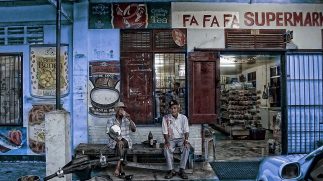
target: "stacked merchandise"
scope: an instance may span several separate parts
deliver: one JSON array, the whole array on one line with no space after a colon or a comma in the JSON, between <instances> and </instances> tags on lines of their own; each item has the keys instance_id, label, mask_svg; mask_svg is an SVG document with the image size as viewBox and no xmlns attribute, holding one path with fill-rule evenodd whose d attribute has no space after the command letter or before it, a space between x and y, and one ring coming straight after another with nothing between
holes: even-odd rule
<instances>
[{"instance_id":1,"label":"stacked merchandise","mask_svg":"<svg viewBox=\"0 0 323 181\"><path fill-rule=\"evenodd\" d=\"M222 120L226 131L229 132L233 139L263 139L254 134L258 134L258 129L261 129L260 116L258 115L259 111L258 109L260 102L256 100L261 99L257 94L256 88L253 87L251 83L235 83L229 86L229 90L223 90L223 92L221 100L223 104L221 108L222 112Z\"/></svg>"}]
</instances>

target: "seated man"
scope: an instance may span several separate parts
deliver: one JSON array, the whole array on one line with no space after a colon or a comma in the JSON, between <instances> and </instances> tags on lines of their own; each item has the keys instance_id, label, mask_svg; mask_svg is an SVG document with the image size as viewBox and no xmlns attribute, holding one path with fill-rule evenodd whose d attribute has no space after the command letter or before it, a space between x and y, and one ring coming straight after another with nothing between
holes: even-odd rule
<instances>
[{"instance_id":1,"label":"seated man","mask_svg":"<svg viewBox=\"0 0 323 181\"><path fill-rule=\"evenodd\" d=\"M108 143L108 147L116 150L116 155L121 157L117 164L114 174L116 176L121 177L125 176L125 174L123 170L123 164L125 164L126 160L126 156L127 150L128 148L132 149L132 140L131 140L129 135L130 131L135 132L136 130L136 126L134 122L130 119L130 116L125 110L126 107L123 102L120 102L115 105L115 116L109 118L107 122L107 134L109 134ZM121 129L121 135L118 137L113 137L109 135L110 127L114 125L118 125Z\"/></svg>"},{"instance_id":2,"label":"seated man","mask_svg":"<svg viewBox=\"0 0 323 181\"><path fill-rule=\"evenodd\" d=\"M189 155L190 145L188 141L189 133L189 129L188 120L185 115L179 113L179 103L175 100L171 100L169 104L171 114L165 115L162 122L162 131L165 139L164 154L166 158L167 164L169 171L165 177L167 179L172 178L176 173L173 167L173 153L176 147L180 147L182 153L181 154L180 166L179 175L182 179L187 179L188 177L185 172L184 172Z\"/></svg>"}]
</instances>

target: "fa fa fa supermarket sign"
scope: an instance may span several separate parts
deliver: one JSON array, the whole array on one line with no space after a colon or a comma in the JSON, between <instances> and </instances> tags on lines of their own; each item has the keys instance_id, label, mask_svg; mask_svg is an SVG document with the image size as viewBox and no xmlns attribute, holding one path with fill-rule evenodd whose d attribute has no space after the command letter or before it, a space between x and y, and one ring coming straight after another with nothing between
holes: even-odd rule
<instances>
[{"instance_id":1,"label":"fa fa fa supermarket sign","mask_svg":"<svg viewBox=\"0 0 323 181\"><path fill-rule=\"evenodd\" d=\"M201 12L173 12L173 28L239 28L239 13L237 12L218 12L208 11L205 11Z\"/></svg>"},{"instance_id":2,"label":"fa fa fa supermarket sign","mask_svg":"<svg viewBox=\"0 0 323 181\"><path fill-rule=\"evenodd\" d=\"M216 29L227 28L255 27L282 27L286 26L303 27L323 27L323 12L260 12L256 11L256 12L251 11L249 12L240 12L244 16L239 16L239 12L231 12L202 11L198 12L173 12L173 28L212 28Z\"/></svg>"}]
</instances>

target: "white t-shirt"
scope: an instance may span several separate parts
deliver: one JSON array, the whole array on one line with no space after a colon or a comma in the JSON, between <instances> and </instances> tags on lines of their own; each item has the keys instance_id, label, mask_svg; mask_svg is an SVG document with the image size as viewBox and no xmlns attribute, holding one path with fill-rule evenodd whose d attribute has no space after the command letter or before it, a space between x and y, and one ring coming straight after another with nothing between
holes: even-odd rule
<instances>
[{"instance_id":1,"label":"white t-shirt","mask_svg":"<svg viewBox=\"0 0 323 181\"><path fill-rule=\"evenodd\" d=\"M188 120L186 116L182 114L178 114L177 118L175 118L170 114L163 116L162 127L162 133L164 134L168 134L170 139L170 140L180 138L184 138L184 133L189 133L189 131Z\"/></svg>"}]
</instances>

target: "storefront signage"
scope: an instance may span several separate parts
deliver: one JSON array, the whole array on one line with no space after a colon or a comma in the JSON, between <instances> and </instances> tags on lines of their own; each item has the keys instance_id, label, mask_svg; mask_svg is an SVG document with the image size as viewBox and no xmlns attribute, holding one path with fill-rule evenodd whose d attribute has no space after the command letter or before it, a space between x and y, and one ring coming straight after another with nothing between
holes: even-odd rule
<instances>
[{"instance_id":1,"label":"storefront signage","mask_svg":"<svg viewBox=\"0 0 323 181\"><path fill-rule=\"evenodd\" d=\"M56 46L34 46L30 48L30 67L31 89L31 95L36 97L51 98L55 97L56 93ZM69 82L68 75L68 46L62 46L61 49L61 74L60 81L61 85L60 87L61 91L61 95L63 96L67 95Z\"/></svg>"},{"instance_id":2,"label":"storefront signage","mask_svg":"<svg viewBox=\"0 0 323 181\"><path fill-rule=\"evenodd\" d=\"M109 3L90 3L89 6L89 29L107 29L112 28L111 23L111 4Z\"/></svg>"},{"instance_id":3,"label":"storefront signage","mask_svg":"<svg viewBox=\"0 0 323 181\"><path fill-rule=\"evenodd\" d=\"M244 25L247 26L257 26L261 27L266 26L298 26L313 27L322 26L323 24L323 12L245 12L244 15Z\"/></svg>"},{"instance_id":4,"label":"storefront signage","mask_svg":"<svg viewBox=\"0 0 323 181\"><path fill-rule=\"evenodd\" d=\"M173 28L210 28L217 29L230 28L253 27L282 27L286 26L303 27L323 27L323 12L263 12L259 11L255 12L250 11L246 12L231 12L195 11L193 12L173 12Z\"/></svg>"},{"instance_id":5,"label":"storefront signage","mask_svg":"<svg viewBox=\"0 0 323 181\"><path fill-rule=\"evenodd\" d=\"M171 17L171 4L169 3L147 3L148 11L148 27L151 28L171 28L171 21L170 23Z\"/></svg>"},{"instance_id":6,"label":"storefront signage","mask_svg":"<svg viewBox=\"0 0 323 181\"><path fill-rule=\"evenodd\" d=\"M171 28L171 3L110 3L89 3L89 29L108 29L112 28L123 29L154 28Z\"/></svg>"},{"instance_id":7,"label":"storefront signage","mask_svg":"<svg viewBox=\"0 0 323 181\"><path fill-rule=\"evenodd\" d=\"M196 12L174 12L174 17L179 21L174 21L173 24L173 28L239 28L239 13L237 12L222 12L204 11L200 12L198 11Z\"/></svg>"}]
</instances>

